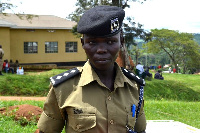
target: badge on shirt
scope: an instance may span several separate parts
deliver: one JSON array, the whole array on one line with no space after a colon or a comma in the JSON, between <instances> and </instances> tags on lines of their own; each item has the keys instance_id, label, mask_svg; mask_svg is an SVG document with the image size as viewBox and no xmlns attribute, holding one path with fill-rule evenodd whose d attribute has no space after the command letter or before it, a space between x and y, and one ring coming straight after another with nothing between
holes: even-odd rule
<instances>
[{"instance_id":1,"label":"badge on shirt","mask_svg":"<svg viewBox=\"0 0 200 133\"><path fill-rule=\"evenodd\" d=\"M79 114L83 113L82 109L78 109L74 108L74 110L73 108L74 114Z\"/></svg>"}]
</instances>

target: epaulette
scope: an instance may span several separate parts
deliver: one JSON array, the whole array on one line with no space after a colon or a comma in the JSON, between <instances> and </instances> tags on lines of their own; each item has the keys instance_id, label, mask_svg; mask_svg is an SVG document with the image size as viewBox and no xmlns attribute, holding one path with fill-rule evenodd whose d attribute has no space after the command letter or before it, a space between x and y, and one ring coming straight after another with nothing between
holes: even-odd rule
<instances>
[{"instance_id":1,"label":"epaulette","mask_svg":"<svg viewBox=\"0 0 200 133\"><path fill-rule=\"evenodd\" d=\"M72 68L74 69L71 69L67 71L57 75L50 78L51 82L52 83L54 87L56 87L60 84L69 79L79 74L81 72L76 68Z\"/></svg>"},{"instance_id":2,"label":"epaulette","mask_svg":"<svg viewBox=\"0 0 200 133\"><path fill-rule=\"evenodd\" d=\"M124 75L130 79L134 80L134 81L143 86L145 86L145 82L144 79L141 78L130 71L126 70L128 69L122 68L121 69Z\"/></svg>"}]
</instances>

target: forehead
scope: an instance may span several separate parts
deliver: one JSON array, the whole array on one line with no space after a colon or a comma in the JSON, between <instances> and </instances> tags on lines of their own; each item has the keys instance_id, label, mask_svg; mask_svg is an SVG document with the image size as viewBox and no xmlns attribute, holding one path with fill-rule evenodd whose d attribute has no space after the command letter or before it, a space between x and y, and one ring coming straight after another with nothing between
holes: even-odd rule
<instances>
[{"instance_id":1,"label":"forehead","mask_svg":"<svg viewBox=\"0 0 200 133\"><path fill-rule=\"evenodd\" d=\"M86 34L83 35L83 38L86 39L112 39L116 38L116 39L120 37L120 33L117 34L112 36L101 37L103 36L97 36Z\"/></svg>"}]
</instances>

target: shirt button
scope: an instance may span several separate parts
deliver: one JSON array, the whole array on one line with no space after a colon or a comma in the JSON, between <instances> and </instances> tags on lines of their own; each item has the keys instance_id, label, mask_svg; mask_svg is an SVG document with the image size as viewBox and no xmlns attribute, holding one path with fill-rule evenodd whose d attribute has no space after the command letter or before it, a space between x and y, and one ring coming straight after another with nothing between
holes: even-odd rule
<instances>
[{"instance_id":1,"label":"shirt button","mask_svg":"<svg viewBox=\"0 0 200 133\"><path fill-rule=\"evenodd\" d=\"M110 101L112 99L111 96L108 96L108 100Z\"/></svg>"},{"instance_id":2,"label":"shirt button","mask_svg":"<svg viewBox=\"0 0 200 133\"><path fill-rule=\"evenodd\" d=\"M110 124L114 124L114 121L112 120L110 120Z\"/></svg>"}]
</instances>

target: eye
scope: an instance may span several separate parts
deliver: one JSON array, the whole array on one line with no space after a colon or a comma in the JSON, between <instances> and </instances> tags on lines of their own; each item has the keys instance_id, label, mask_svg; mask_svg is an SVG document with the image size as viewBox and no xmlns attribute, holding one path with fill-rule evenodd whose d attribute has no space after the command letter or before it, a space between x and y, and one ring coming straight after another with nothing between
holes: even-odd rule
<instances>
[{"instance_id":1,"label":"eye","mask_svg":"<svg viewBox=\"0 0 200 133\"><path fill-rule=\"evenodd\" d=\"M113 44L117 41L113 40L108 40L107 43L109 44Z\"/></svg>"},{"instance_id":2,"label":"eye","mask_svg":"<svg viewBox=\"0 0 200 133\"><path fill-rule=\"evenodd\" d=\"M90 45L94 45L95 43L95 41L90 41L88 42Z\"/></svg>"}]
</instances>

